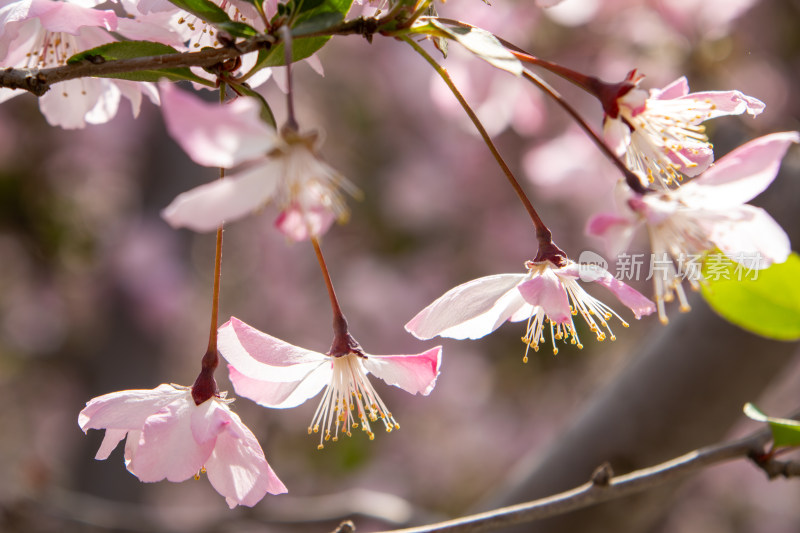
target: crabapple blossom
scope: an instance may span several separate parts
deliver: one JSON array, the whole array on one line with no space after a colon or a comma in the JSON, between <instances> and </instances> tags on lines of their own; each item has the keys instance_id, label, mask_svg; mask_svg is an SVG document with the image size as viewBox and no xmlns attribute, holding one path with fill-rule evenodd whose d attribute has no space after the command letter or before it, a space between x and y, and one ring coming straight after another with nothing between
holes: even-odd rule
<instances>
[{"instance_id":1,"label":"crabapple blossom","mask_svg":"<svg viewBox=\"0 0 800 533\"><path fill-rule=\"evenodd\" d=\"M297 241L324 234L335 220L345 221L349 213L339 188L354 195L359 191L317 156L318 135L314 132L304 134L285 128L280 134L259 119L259 103L254 99L240 98L223 106L207 103L163 81L159 86L164 104L162 108L169 133L197 164L230 168L246 162L249 166L223 179L197 187L176 197L161 215L174 227L185 227L198 231L211 231L224 221L228 222L241 218L273 201L281 212L276 222L277 227L290 239Z\"/></svg>"},{"instance_id":2,"label":"crabapple blossom","mask_svg":"<svg viewBox=\"0 0 800 533\"><path fill-rule=\"evenodd\" d=\"M693 177L705 170L713 161L713 150L705 133L704 121L721 116L747 113L753 116L760 114L766 106L760 101L737 91L721 91L690 93L686 77L681 77L660 90L651 90L649 94L638 86L643 77L634 70L629 73L625 83L621 84L614 101L605 104L604 135L607 143L620 157L624 156L627 166L644 180L642 184L656 183L663 188L683 180L683 175Z\"/></svg>"},{"instance_id":3,"label":"crabapple blossom","mask_svg":"<svg viewBox=\"0 0 800 533\"><path fill-rule=\"evenodd\" d=\"M563 340L582 348L572 317L580 314L600 342L607 337L605 329L612 340L616 339L607 320L615 315L628 328L628 323L609 307L586 292L577 281L593 281L608 288L622 303L631 309L637 319L656 310L653 302L615 278L607 271L595 265L579 264L566 259L560 265L548 260L526 262L527 274L499 274L476 279L453 288L421 311L405 325L405 329L421 340L438 336L459 339L478 339L494 331L507 321L516 322L527 320L526 332L522 340L527 346L523 360L527 361L528 348L538 351L540 343L544 342L545 324L548 322L554 353L559 352L554 341Z\"/></svg>"},{"instance_id":4,"label":"crabapple blossom","mask_svg":"<svg viewBox=\"0 0 800 533\"><path fill-rule=\"evenodd\" d=\"M78 422L84 433L91 429L105 429L106 433L96 456L97 460L105 460L123 439L127 438L125 446L125 463L128 470L143 482L169 481L180 482L205 472L214 489L226 498L226 502L232 508L238 505L254 506L266 493L279 494L288 491L270 467L256 438L229 407L231 401L217 395L196 406L190 388L171 384L162 384L151 390L128 390L111 393L92 399L80 413Z\"/></svg>"},{"instance_id":5,"label":"crabapple blossom","mask_svg":"<svg viewBox=\"0 0 800 533\"><path fill-rule=\"evenodd\" d=\"M93 9L77 3L51 0L18 0L5 4L0 10L0 60L5 67L29 68L45 68L65 65L68 58L78 52L116 41L109 31L122 30L113 11ZM153 84L103 78L88 77L60 82L39 99L40 110L50 124L68 129L84 128L87 123L98 124L107 122L116 116L122 95L130 101L134 116L138 115L143 93L153 102L158 104L158 94ZM2 88L0 92L0 102L13 98L24 91ZM124 23L127 37L137 39L136 28Z\"/></svg>"},{"instance_id":6,"label":"crabapple blossom","mask_svg":"<svg viewBox=\"0 0 800 533\"><path fill-rule=\"evenodd\" d=\"M664 266L661 275L653 275L660 320L667 322L663 303L678 297L683 311L689 308L681 283L691 258L718 248L729 258L750 268L762 268L785 261L790 252L790 242L785 232L766 211L745 203L764 191L776 177L781 161L789 146L800 141L799 132L782 132L760 137L743 145L724 156L701 175L679 189L643 195L631 192L620 203L625 214L599 214L589 221L587 233L604 238L611 255L627 248L637 227L643 225L647 228L654 258ZM690 284L696 289L702 276L698 274L697 279L689 278Z\"/></svg>"},{"instance_id":7,"label":"crabapple blossom","mask_svg":"<svg viewBox=\"0 0 800 533\"><path fill-rule=\"evenodd\" d=\"M318 448L322 449L325 441L338 441L340 433L351 437L351 430L360 427L372 440L374 436L371 424L380 420L387 432L399 429L399 425L368 379L370 373L412 394L428 395L434 388L441 364L441 346L416 355L369 355L347 334L346 348L335 346L326 354L300 348L264 333L233 317L218 330L218 350L229 363L230 378L237 393L267 407L280 408L296 407L325 389L319 405L308 429L308 433L321 433Z\"/></svg>"}]
</instances>

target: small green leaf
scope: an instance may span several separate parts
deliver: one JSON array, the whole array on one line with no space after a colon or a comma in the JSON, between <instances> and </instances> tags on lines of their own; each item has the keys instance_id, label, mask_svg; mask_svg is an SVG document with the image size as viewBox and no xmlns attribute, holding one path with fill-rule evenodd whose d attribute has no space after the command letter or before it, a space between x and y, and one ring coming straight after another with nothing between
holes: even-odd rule
<instances>
[{"instance_id":1,"label":"small green leaf","mask_svg":"<svg viewBox=\"0 0 800 533\"><path fill-rule=\"evenodd\" d=\"M784 263L774 264L765 270L751 270L729 260L726 264L710 269L715 264L708 259L704 265L704 276L707 282L701 289L703 297L714 310L725 319L746 330L772 339L790 341L800 339L800 256L793 252Z\"/></svg>"},{"instance_id":2,"label":"small green leaf","mask_svg":"<svg viewBox=\"0 0 800 533\"><path fill-rule=\"evenodd\" d=\"M74 55L67 60L68 65L86 60L95 63L114 60L129 59L180 53L176 49L164 44L147 41L120 41L106 44ZM167 78L174 81L187 80L206 85L210 82L197 76L188 68L172 68L145 70L130 72L107 74L100 76L104 77L137 81L155 82L162 78Z\"/></svg>"},{"instance_id":3,"label":"small green leaf","mask_svg":"<svg viewBox=\"0 0 800 533\"><path fill-rule=\"evenodd\" d=\"M458 42L472 53L496 67L518 76L522 74L522 64L509 50L505 48L493 34L483 29L459 22L444 21L435 17L421 17L412 29L416 33L424 33L439 37L443 35Z\"/></svg>"},{"instance_id":4,"label":"small green leaf","mask_svg":"<svg viewBox=\"0 0 800 533\"><path fill-rule=\"evenodd\" d=\"M324 0L312 9L303 12L292 24L292 35L295 39L292 43L292 61L296 62L311 56L324 46L331 36L307 37L303 36L323 31L336 25L342 20L352 4L352 0ZM254 71L266 67L285 65L285 59L284 44L279 45L259 52L259 58Z\"/></svg>"},{"instance_id":5,"label":"small green leaf","mask_svg":"<svg viewBox=\"0 0 800 533\"><path fill-rule=\"evenodd\" d=\"M774 448L789 446L800 446L800 422L795 420L771 417L766 415L751 403L747 403L743 410L746 416L754 420L767 423L772 431Z\"/></svg>"},{"instance_id":6,"label":"small green leaf","mask_svg":"<svg viewBox=\"0 0 800 533\"><path fill-rule=\"evenodd\" d=\"M225 31L235 37L249 37L259 34L256 30L245 23L232 21L224 10L209 0L168 0L173 4L207 22L211 23L220 29Z\"/></svg>"},{"instance_id":7,"label":"small green leaf","mask_svg":"<svg viewBox=\"0 0 800 533\"><path fill-rule=\"evenodd\" d=\"M212 23L215 27L226 32L232 36L246 38L255 36L259 34L257 30L245 23L236 21L230 21L224 22Z\"/></svg>"},{"instance_id":8,"label":"small green leaf","mask_svg":"<svg viewBox=\"0 0 800 533\"><path fill-rule=\"evenodd\" d=\"M298 14L307 12L317 8L325 2L325 0L298 0L299 7L297 11Z\"/></svg>"},{"instance_id":9,"label":"small green leaf","mask_svg":"<svg viewBox=\"0 0 800 533\"><path fill-rule=\"evenodd\" d=\"M296 38L322 31L337 25L344 17L343 13L335 12L320 12L296 24L292 29L292 35Z\"/></svg>"}]
</instances>

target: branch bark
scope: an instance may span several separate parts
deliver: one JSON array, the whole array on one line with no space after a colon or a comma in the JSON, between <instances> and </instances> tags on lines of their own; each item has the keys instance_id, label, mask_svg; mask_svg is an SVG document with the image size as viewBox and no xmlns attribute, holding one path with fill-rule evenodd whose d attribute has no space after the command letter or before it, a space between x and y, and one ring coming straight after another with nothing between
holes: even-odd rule
<instances>
[{"instance_id":1,"label":"branch bark","mask_svg":"<svg viewBox=\"0 0 800 533\"><path fill-rule=\"evenodd\" d=\"M571 511L650 489L699 471L716 464L737 459L751 458L763 455L763 448L771 438L770 429L764 429L742 439L699 449L652 467L639 470L620 476L609 476L609 467L604 465L596 471L591 480L571 490L529 502L427 526L402 529L384 533L475 533L528 522L567 513ZM797 464L790 468L783 468L781 474L791 473L798 476ZM758 466L769 472L765 467L770 461L761 464L754 460Z\"/></svg>"}]
</instances>

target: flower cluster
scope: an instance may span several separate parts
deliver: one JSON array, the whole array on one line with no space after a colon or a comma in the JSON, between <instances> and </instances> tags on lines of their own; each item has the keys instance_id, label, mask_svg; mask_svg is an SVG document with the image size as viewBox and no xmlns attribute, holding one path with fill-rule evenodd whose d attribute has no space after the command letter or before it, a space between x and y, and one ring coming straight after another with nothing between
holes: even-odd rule
<instances>
[{"instance_id":1,"label":"flower cluster","mask_svg":"<svg viewBox=\"0 0 800 533\"><path fill-rule=\"evenodd\" d=\"M96 458L106 460L123 439L125 468L143 482L182 481L205 474L230 507L255 505L266 495L288 491L267 462L256 436L242 421L212 376L223 356L236 393L268 408L293 408L322 393L308 428L320 448L360 429L371 441L380 427L389 433L401 427L368 375L415 395L431 395L442 367L441 346L415 354L371 355L351 336L318 241L337 223L349 220L346 196L359 197L359 189L323 159L319 131L300 129L295 116L289 64L301 57L322 72L311 48L326 41L329 21L344 18L345 12L316 11L321 2L220 0L183 4L192 14L165 0L111 0L112 9L96 0L8 0L0 3L0 59L5 67L39 71L79 64L201 51L210 47L233 55L179 69L158 66L149 72L94 72L95 77L63 78L38 101L47 122L70 130L112 120L124 96L137 116L144 96L160 107L169 134L197 165L219 168L221 178L180 193L160 214L171 227L218 234L211 334L200 374L192 387L163 384L151 390L126 390L92 398L78 416L79 428L106 430ZM791 250L787 235L765 210L745 204L770 186L790 145L800 142L800 132L775 133L749 141L716 161L704 122L727 115L760 115L764 103L737 90L690 93L686 77L649 93L639 87L643 77L634 70L619 84L609 84L538 59L474 26L421 13L435 13L430 3L378 2L386 18L358 19L368 40L378 33L403 39L429 60L491 149L533 222L538 249L521 272L485 276L451 288L408 321L404 328L420 340L442 337L477 340L508 322L525 322L523 361L548 342L556 355L562 343L584 348L580 335L615 341L614 326L630 324L610 306L589 294L582 283L603 286L638 319L656 312L667 323L665 303L677 298L683 311L690 308L682 283L689 265L684 262L718 250L732 261L760 260L751 269L785 261ZM596 139L630 180L617 186L621 213L596 215L589 221L587 233L603 238L615 253L627 248L637 227L646 226L653 254L667 264L661 275L655 276L655 303L599 266L574 262L555 245L550 231L495 148L488 132L499 132L515 121L513 115L535 116L530 99L521 97L525 74L520 58L559 73L602 100L604 143ZM317 256L333 310L334 336L326 353L301 348L260 331L233 317L217 329L222 227L266 208L275 208L274 226L291 242L310 242ZM491 85L511 91L494 93L476 115L443 70L407 33L428 35L443 53L449 38L505 73L518 75L517 86L492 79ZM287 122L279 128L260 85L273 76L287 95ZM213 104L161 77L221 90L221 101ZM1 88L0 103L17 95L20 91ZM489 130L481 124L478 114L492 118ZM688 278L694 289L703 281L702 275ZM253 37L243 49L235 37ZM558 0L538 0L537 5L556 5ZM293 40L308 39L293 51ZM119 57L102 55L111 48Z\"/></svg>"}]
</instances>

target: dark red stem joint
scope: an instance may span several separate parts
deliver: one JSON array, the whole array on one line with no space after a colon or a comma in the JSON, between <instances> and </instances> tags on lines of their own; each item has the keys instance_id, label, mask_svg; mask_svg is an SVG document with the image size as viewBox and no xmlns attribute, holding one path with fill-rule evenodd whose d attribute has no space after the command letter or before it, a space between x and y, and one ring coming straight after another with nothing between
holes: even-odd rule
<instances>
[{"instance_id":1,"label":"dark red stem joint","mask_svg":"<svg viewBox=\"0 0 800 533\"><path fill-rule=\"evenodd\" d=\"M216 349L210 350L202 357L201 371L191 389L192 397L196 405L200 405L209 399L215 396L219 396L219 389L214 377L214 373L219 363L219 357Z\"/></svg>"}]
</instances>

